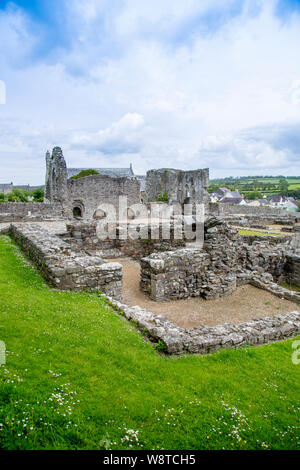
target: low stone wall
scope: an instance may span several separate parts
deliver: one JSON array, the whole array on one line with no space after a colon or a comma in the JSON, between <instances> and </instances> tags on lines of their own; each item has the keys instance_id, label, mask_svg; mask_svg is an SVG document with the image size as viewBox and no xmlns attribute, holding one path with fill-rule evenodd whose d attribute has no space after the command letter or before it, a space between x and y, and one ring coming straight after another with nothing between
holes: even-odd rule
<instances>
[{"instance_id":1,"label":"low stone wall","mask_svg":"<svg viewBox=\"0 0 300 470\"><path fill-rule=\"evenodd\" d=\"M272 245L285 244L286 242L290 242L292 240L292 236L288 235L284 236L272 236L252 235L241 235L244 243L248 243L250 245L254 244L256 242L260 243L263 242L267 242L270 246Z\"/></svg>"},{"instance_id":2,"label":"low stone wall","mask_svg":"<svg viewBox=\"0 0 300 470\"><path fill-rule=\"evenodd\" d=\"M212 218L205 222L205 238L203 250L189 248L178 250L174 252L155 253L141 260L141 289L156 301L177 299L200 296L207 299L221 297L233 293L237 286L249 282L255 273L268 273L277 280L285 280L285 267L287 260L287 255L290 249L289 240L284 243L273 245L266 240L255 241L250 245L243 241L243 237L239 235L237 230L231 227L220 219Z\"/></svg>"},{"instance_id":3,"label":"low stone wall","mask_svg":"<svg viewBox=\"0 0 300 470\"><path fill-rule=\"evenodd\" d=\"M101 253L102 257L113 258L111 257L129 256L135 259L139 259L157 251L164 251L175 250L186 245L185 240L178 240L174 239L174 232L171 228L169 240L162 239L161 224L159 239L151 239L150 228L148 231L148 238L143 237L135 240L128 238L124 240L120 237L124 227L120 226L116 231L116 239L109 240L99 240L96 231L97 222L88 224L71 224L67 225L67 233L64 238L72 247L73 250L78 251L83 250L89 252L94 252Z\"/></svg>"},{"instance_id":4,"label":"low stone wall","mask_svg":"<svg viewBox=\"0 0 300 470\"><path fill-rule=\"evenodd\" d=\"M6 202L4 203L0 203L0 222L25 221L23 220L32 221L38 221L43 220L49 218L57 218L62 217L62 211L60 207L49 204L41 203L33 203L11 202Z\"/></svg>"},{"instance_id":5,"label":"low stone wall","mask_svg":"<svg viewBox=\"0 0 300 470\"><path fill-rule=\"evenodd\" d=\"M232 294L236 288L236 275L226 271L220 272L214 270L213 258L208 254L201 250L187 249L182 249L174 252L154 253L148 258L141 259L141 289L149 295L152 300L160 301L202 296L207 299L221 297Z\"/></svg>"},{"instance_id":6,"label":"low stone wall","mask_svg":"<svg viewBox=\"0 0 300 470\"><path fill-rule=\"evenodd\" d=\"M195 328L185 329L181 328L163 315L158 315L138 307L129 307L109 297L108 299L111 305L129 320L134 322L142 332L147 331L148 335L156 341L161 341L165 346L165 352L169 354L182 354L186 353L199 354L209 354L225 348L236 348L248 345L261 345L265 343L287 339L296 336L300 334L300 312L297 311L289 313L276 315L273 317L267 317L239 323L234 325L228 323L216 326L200 326Z\"/></svg>"},{"instance_id":7,"label":"low stone wall","mask_svg":"<svg viewBox=\"0 0 300 470\"><path fill-rule=\"evenodd\" d=\"M287 262L285 268L285 277L287 282L293 285L299 286L300 288L300 254L289 254L287 257Z\"/></svg>"},{"instance_id":8,"label":"low stone wall","mask_svg":"<svg viewBox=\"0 0 300 470\"><path fill-rule=\"evenodd\" d=\"M75 290L102 291L106 294L118 299L122 297L122 266L118 263L108 263L100 258L72 252L69 246L62 240L43 229L32 226L29 224L11 224L9 231L11 236L30 260L38 267L44 278L54 286L63 290Z\"/></svg>"},{"instance_id":9,"label":"low stone wall","mask_svg":"<svg viewBox=\"0 0 300 470\"><path fill-rule=\"evenodd\" d=\"M300 218L300 212L297 216L297 213L292 213L286 210L278 208L267 207L259 206L258 207L245 205L241 205L226 203L210 203L209 208L209 214L217 216L236 215L250 215L264 217L264 216L271 217L269 216L282 217L288 217L292 216Z\"/></svg>"}]
</instances>

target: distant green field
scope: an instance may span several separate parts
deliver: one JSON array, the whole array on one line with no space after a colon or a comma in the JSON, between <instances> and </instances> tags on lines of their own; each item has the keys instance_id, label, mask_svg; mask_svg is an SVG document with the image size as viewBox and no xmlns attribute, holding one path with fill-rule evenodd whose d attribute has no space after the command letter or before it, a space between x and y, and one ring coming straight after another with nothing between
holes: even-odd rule
<instances>
[{"instance_id":1,"label":"distant green field","mask_svg":"<svg viewBox=\"0 0 300 470\"><path fill-rule=\"evenodd\" d=\"M235 178L213 179L210 182L210 188L223 187L228 187L231 189L239 190L241 194L243 192L247 198L247 193L254 191L258 191L262 193L262 195L269 196L279 194L281 193L279 183L282 178L278 177L250 177L248 178ZM286 181L288 184L287 191L300 191L300 177L287 177ZM290 196L295 196L298 200L298 195L288 194Z\"/></svg>"}]
</instances>

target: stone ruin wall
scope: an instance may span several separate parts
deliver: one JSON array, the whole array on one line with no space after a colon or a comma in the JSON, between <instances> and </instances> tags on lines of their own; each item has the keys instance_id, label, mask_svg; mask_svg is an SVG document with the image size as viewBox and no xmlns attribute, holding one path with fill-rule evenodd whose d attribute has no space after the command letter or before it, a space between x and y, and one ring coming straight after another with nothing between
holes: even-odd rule
<instances>
[{"instance_id":1,"label":"stone ruin wall","mask_svg":"<svg viewBox=\"0 0 300 470\"><path fill-rule=\"evenodd\" d=\"M85 220L93 220L95 212L100 204L113 204L118 214L119 206L119 196L126 196L128 206L140 203L140 183L135 177L124 177L116 178L104 175L92 175L87 177L76 179L68 179L67 184L68 202L66 205L66 210L69 218L73 219L73 208L78 207L82 209L82 215Z\"/></svg>"},{"instance_id":2,"label":"stone ruin wall","mask_svg":"<svg viewBox=\"0 0 300 470\"><path fill-rule=\"evenodd\" d=\"M100 291L119 300L122 295L122 266L118 263L109 263L96 256L89 256L83 253L75 253L71 250L70 246L58 237L49 233L48 231L33 226L29 224L11 224L9 233L27 257L38 267L46 281L58 289L67 290L77 290Z\"/></svg>"},{"instance_id":3,"label":"stone ruin wall","mask_svg":"<svg viewBox=\"0 0 300 470\"><path fill-rule=\"evenodd\" d=\"M147 172L145 193L147 202L154 202L158 201L158 197L162 194L168 193L168 200L169 204L178 203L183 204L187 203L194 204L204 204L207 209L210 201L207 191L209 184L209 170L205 169L186 171L170 169L160 169L158 170L151 170Z\"/></svg>"},{"instance_id":4,"label":"stone ruin wall","mask_svg":"<svg viewBox=\"0 0 300 470\"><path fill-rule=\"evenodd\" d=\"M254 242L250 245L244 242L238 232L227 224L217 219L211 219L206 222L204 250L196 250L192 248L179 250L172 253L155 253L141 260L141 289L156 301L180 299L199 296L209 299L221 297L232 294L237 286L249 283L254 275L267 273L278 282L287 279L287 258L288 252L293 260L293 272L297 273L300 268L299 259L295 254L289 252L290 248L289 242L273 245L266 241ZM291 273L289 277L290 283L292 278ZM293 279L297 278L295 273Z\"/></svg>"},{"instance_id":5,"label":"stone ruin wall","mask_svg":"<svg viewBox=\"0 0 300 470\"><path fill-rule=\"evenodd\" d=\"M0 204L0 222L23 221L41 221L53 218L62 218L62 212L61 208L51 204L41 203L34 203L12 202L5 202Z\"/></svg>"},{"instance_id":6,"label":"stone ruin wall","mask_svg":"<svg viewBox=\"0 0 300 470\"><path fill-rule=\"evenodd\" d=\"M213 353L222 349L233 348L237 348L245 346L256 346L275 341L280 341L297 336L300 332L300 313L297 311L285 314L279 314L272 317L266 317L262 319L255 319L233 325L228 323L222 325L212 326L201 326L187 329L183 329L163 315L157 315L150 312L137 306L130 307L109 297L110 303L115 309L123 314L125 318L135 323L141 331L147 331L149 336L156 341L164 342L166 353L171 354L208 354ZM300 303L300 294L295 294L293 300Z\"/></svg>"},{"instance_id":7,"label":"stone ruin wall","mask_svg":"<svg viewBox=\"0 0 300 470\"><path fill-rule=\"evenodd\" d=\"M209 215L219 216L238 215L266 217L267 219L272 218L280 218L280 217L293 219L298 217L300 221L300 212L297 216L297 212L293 213L283 209L277 208L258 206L259 207L251 206L234 204L226 203L209 203Z\"/></svg>"},{"instance_id":8,"label":"stone ruin wall","mask_svg":"<svg viewBox=\"0 0 300 470\"><path fill-rule=\"evenodd\" d=\"M92 175L76 179L68 179L67 166L62 151L60 147L54 147L51 157L47 151L46 158L45 202L53 205L60 206L63 213L68 219L72 220L74 216L73 212L74 208L79 209L82 219L87 220L92 220L97 209L100 204L113 204L118 212L119 204L119 196L127 196L128 206L140 203L140 183L138 179L134 177L124 177L118 178L105 175Z\"/></svg>"},{"instance_id":9,"label":"stone ruin wall","mask_svg":"<svg viewBox=\"0 0 300 470\"><path fill-rule=\"evenodd\" d=\"M285 268L285 279L287 283L300 287L300 253L295 253L293 254L288 254L287 257L287 262Z\"/></svg>"},{"instance_id":10,"label":"stone ruin wall","mask_svg":"<svg viewBox=\"0 0 300 470\"><path fill-rule=\"evenodd\" d=\"M157 251L163 251L176 250L181 247L185 247L185 240L174 240L174 232L171 227L169 240L163 239L162 234L162 227L160 223L159 239L151 239L150 227L148 230L148 238L131 239L130 237L124 240L119 235L122 230L122 223L116 231L116 239L99 240L96 230L97 222L91 223L67 224L67 232L63 235L67 243L71 245L73 250L78 251L83 250L89 252L95 252L103 258L111 258L123 256L129 256L138 260Z\"/></svg>"}]
</instances>

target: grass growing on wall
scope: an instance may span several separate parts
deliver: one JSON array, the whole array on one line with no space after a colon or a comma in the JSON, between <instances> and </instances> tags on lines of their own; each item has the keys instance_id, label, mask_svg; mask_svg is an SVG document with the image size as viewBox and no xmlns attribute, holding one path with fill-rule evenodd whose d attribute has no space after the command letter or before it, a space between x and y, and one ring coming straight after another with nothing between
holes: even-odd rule
<instances>
[{"instance_id":1,"label":"grass growing on wall","mask_svg":"<svg viewBox=\"0 0 300 470\"><path fill-rule=\"evenodd\" d=\"M248 235L265 237L267 236L278 237L282 237L286 236L283 234L268 232L264 232L248 230L241 229L239 232L240 235Z\"/></svg>"},{"instance_id":2,"label":"grass growing on wall","mask_svg":"<svg viewBox=\"0 0 300 470\"><path fill-rule=\"evenodd\" d=\"M39 274L29 265L8 237L0 237L0 340L5 341L8 353L6 365L0 366L0 447L7 449L256 449L295 449L299 447L300 368L292 363L292 340L264 346L234 350L224 350L210 356L163 357L124 319L118 316L98 296L85 293L59 292L48 288Z\"/></svg>"},{"instance_id":3,"label":"grass growing on wall","mask_svg":"<svg viewBox=\"0 0 300 470\"><path fill-rule=\"evenodd\" d=\"M300 286L297 286L286 282L282 282L280 285L283 287L284 287L293 291L300 292Z\"/></svg>"},{"instance_id":4,"label":"grass growing on wall","mask_svg":"<svg viewBox=\"0 0 300 470\"><path fill-rule=\"evenodd\" d=\"M71 177L70 179L79 179L88 176L95 175L99 175L99 172L97 170L91 169L86 169L88 170L83 170L78 173L78 174Z\"/></svg>"}]
</instances>

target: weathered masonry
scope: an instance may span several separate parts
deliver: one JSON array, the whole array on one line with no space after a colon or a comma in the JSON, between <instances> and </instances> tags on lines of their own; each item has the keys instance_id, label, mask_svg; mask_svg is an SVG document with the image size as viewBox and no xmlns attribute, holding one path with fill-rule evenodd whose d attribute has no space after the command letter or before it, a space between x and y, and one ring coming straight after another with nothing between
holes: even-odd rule
<instances>
[{"instance_id":1,"label":"weathered masonry","mask_svg":"<svg viewBox=\"0 0 300 470\"><path fill-rule=\"evenodd\" d=\"M186 171L171 169L160 169L156 170L151 170L147 172L146 181L146 187L145 191L147 201L150 202L158 201L160 197L164 198L170 204L176 203L185 204L204 204L208 209L209 201L209 197L207 191L209 184L209 170L205 169Z\"/></svg>"},{"instance_id":2,"label":"weathered masonry","mask_svg":"<svg viewBox=\"0 0 300 470\"><path fill-rule=\"evenodd\" d=\"M11 236L30 259L39 269L46 280L52 285L63 290L76 290L101 291L117 299L121 299L122 293L122 266L118 263L109 263L98 257L94 256L89 256L84 253L74 253L66 243L56 236L51 234L47 231L29 224L11 224L9 231Z\"/></svg>"},{"instance_id":3,"label":"weathered masonry","mask_svg":"<svg viewBox=\"0 0 300 470\"><path fill-rule=\"evenodd\" d=\"M127 196L128 207L134 204L140 203L140 182L134 176L114 177L100 174L92 175L77 179L68 178L68 169L61 148L55 147L51 155L47 151L46 160L45 202L61 207L62 212L68 219L79 218L91 220L96 217L96 213L99 205L106 204L112 204L118 212L119 204L119 196Z\"/></svg>"},{"instance_id":4,"label":"weathered masonry","mask_svg":"<svg viewBox=\"0 0 300 470\"><path fill-rule=\"evenodd\" d=\"M57 219L62 217L62 213L59 207L55 207L54 205L42 203L4 202L6 203L0 203L0 222L25 221L41 221L54 218Z\"/></svg>"},{"instance_id":5,"label":"weathered masonry","mask_svg":"<svg viewBox=\"0 0 300 470\"><path fill-rule=\"evenodd\" d=\"M207 299L217 298L232 294L239 285L250 283L252 278L258 273L266 273L277 281L287 281L293 283L300 283L300 257L291 249L290 240L273 245L268 241L255 241L249 245L237 231L226 223L216 218L206 220L205 229L205 241L203 250L188 248L177 250L173 252L154 253L141 260L141 289L154 300L159 301L179 299L200 296Z\"/></svg>"},{"instance_id":6,"label":"weathered masonry","mask_svg":"<svg viewBox=\"0 0 300 470\"><path fill-rule=\"evenodd\" d=\"M112 258L122 256L130 256L136 259L140 259L155 252L175 250L186 245L184 239L180 240L174 239L174 232L173 227L170 227L170 238L167 239L162 237L162 224L157 224L158 238L151 238L151 231L150 227L146 227L145 237L141 237L133 239L128 236L124 240L124 231L128 231L130 223L118 224L115 231L116 238L112 239L100 240L97 235L97 226L98 222L95 221L90 223L85 223L67 224L67 231L63 236L66 242L71 246L74 251L79 251L84 250L90 253L96 253L103 258Z\"/></svg>"}]
</instances>

